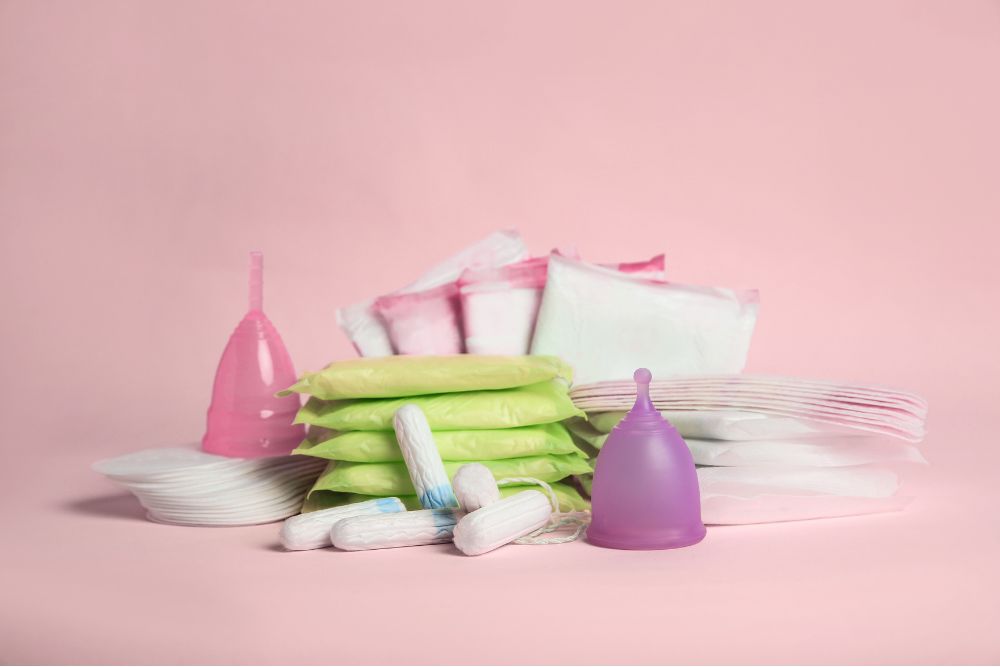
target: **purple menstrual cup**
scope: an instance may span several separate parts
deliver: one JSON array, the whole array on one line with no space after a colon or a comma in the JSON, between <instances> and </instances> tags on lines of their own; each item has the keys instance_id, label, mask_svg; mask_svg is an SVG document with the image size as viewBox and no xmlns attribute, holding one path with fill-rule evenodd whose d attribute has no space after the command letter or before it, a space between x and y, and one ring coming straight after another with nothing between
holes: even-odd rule
<instances>
[{"instance_id":1,"label":"purple menstrual cup","mask_svg":"<svg viewBox=\"0 0 1000 667\"><path fill-rule=\"evenodd\" d=\"M654 408L649 395L650 371L644 368L636 370L637 398L633 408L612 430L598 456L592 486L592 521L587 532L587 540L597 546L621 549L669 549L692 545L702 540L707 532L701 519L699 486L693 459L682 437Z\"/></svg>"},{"instance_id":2,"label":"purple menstrual cup","mask_svg":"<svg viewBox=\"0 0 1000 667\"><path fill-rule=\"evenodd\" d=\"M300 406L298 395L276 397L275 393L294 384L296 377L291 359L276 329L262 311L262 254L254 251L251 255L249 310L231 335L217 368L212 398L207 417L207 429L202 441L202 451L229 457L256 458L289 454L305 437L304 426L291 424Z\"/></svg>"}]
</instances>

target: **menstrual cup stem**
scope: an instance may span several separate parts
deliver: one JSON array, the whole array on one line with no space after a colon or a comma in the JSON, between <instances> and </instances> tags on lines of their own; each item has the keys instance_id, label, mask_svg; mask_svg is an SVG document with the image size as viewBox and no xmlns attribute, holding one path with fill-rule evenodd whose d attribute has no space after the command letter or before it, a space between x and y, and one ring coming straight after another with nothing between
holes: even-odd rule
<instances>
[{"instance_id":1,"label":"menstrual cup stem","mask_svg":"<svg viewBox=\"0 0 1000 667\"><path fill-rule=\"evenodd\" d=\"M249 309L252 311L258 311L262 310L263 285L263 256L261 251L251 251L250 256L249 295Z\"/></svg>"},{"instance_id":2,"label":"menstrual cup stem","mask_svg":"<svg viewBox=\"0 0 1000 667\"><path fill-rule=\"evenodd\" d=\"M655 409L651 400L649 391L649 387L652 377L651 372L647 369L641 368L636 370L633 377L636 383L636 401L632 409L640 413L655 412Z\"/></svg>"}]
</instances>

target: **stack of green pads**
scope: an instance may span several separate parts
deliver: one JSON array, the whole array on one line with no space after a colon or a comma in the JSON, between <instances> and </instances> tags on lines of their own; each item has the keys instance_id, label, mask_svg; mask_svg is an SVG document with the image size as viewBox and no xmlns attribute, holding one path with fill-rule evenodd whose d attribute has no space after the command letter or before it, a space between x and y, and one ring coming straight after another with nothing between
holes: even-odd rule
<instances>
[{"instance_id":1,"label":"stack of green pads","mask_svg":"<svg viewBox=\"0 0 1000 667\"><path fill-rule=\"evenodd\" d=\"M285 393L298 392L311 396L296 417L296 423L309 424L309 436L293 453L327 459L331 462L306 497L303 512L381 497L397 496L412 510L420 507L393 430L393 415L403 404L414 403L424 411L449 477L464 463L477 462L489 467L498 480L510 477L531 477L550 483L560 500L562 511L587 509L589 505L572 485L560 481L592 471L586 455L575 444L561 421L584 414L574 407L567 393L572 370L556 356L455 355L451 356L399 356L357 359L333 363L321 371L305 375ZM503 486L502 495L509 495L525 489L524 484Z\"/></svg>"}]
</instances>

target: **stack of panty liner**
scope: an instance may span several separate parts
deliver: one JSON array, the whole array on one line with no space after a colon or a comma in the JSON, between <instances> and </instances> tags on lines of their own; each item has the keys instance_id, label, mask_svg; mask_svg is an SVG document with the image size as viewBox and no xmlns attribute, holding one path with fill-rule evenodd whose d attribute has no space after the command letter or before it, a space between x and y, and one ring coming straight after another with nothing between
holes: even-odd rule
<instances>
[{"instance_id":1,"label":"stack of panty liner","mask_svg":"<svg viewBox=\"0 0 1000 667\"><path fill-rule=\"evenodd\" d=\"M592 470L586 453L577 447L561 421L584 414L568 398L571 370L558 358L541 356L450 355L442 356L398 356L338 361L315 373L307 374L289 390L310 395L295 421L309 425L309 435L294 453L330 461L309 493L302 509L306 512L381 497L399 497L410 510L420 506L393 430L393 417L400 407L412 403L425 414L449 477L464 463L477 462L487 466L496 478L529 477L551 483L565 512L586 509L588 505L573 485L562 482ZM524 486L504 486L504 495L524 490Z\"/></svg>"},{"instance_id":2,"label":"stack of panty liner","mask_svg":"<svg viewBox=\"0 0 1000 667\"><path fill-rule=\"evenodd\" d=\"M914 444L923 439L927 402L912 393L880 387L842 384L816 380L749 376L712 376L654 381L650 387L654 404L685 438L698 468L704 522L711 524L735 524L819 518L900 510L911 499L900 493L900 475L913 465L927 463ZM568 424L575 437L594 454L634 400L634 387L625 381L578 386L571 393L575 404L588 412L589 421L573 419Z\"/></svg>"}]
</instances>

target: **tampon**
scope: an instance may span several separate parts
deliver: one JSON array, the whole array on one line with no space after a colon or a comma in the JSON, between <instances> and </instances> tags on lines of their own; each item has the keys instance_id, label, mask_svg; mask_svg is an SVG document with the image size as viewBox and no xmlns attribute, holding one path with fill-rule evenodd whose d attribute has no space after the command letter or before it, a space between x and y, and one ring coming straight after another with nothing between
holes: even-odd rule
<instances>
[{"instance_id":1,"label":"tampon","mask_svg":"<svg viewBox=\"0 0 1000 667\"><path fill-rule=\"evenodd\" d=\"M454 492L463 511L472 512L500 500L500 491L492 472L486 466L476 463L471 463L462 466L458 469L452 481Z\"/></svg>"},{"instance_id":2,"label":"tampon","mask_svg":"<svg viewBox=\"0 0 1000 667\"><path fill-rule=\"evenodd\" d=\"M406 404L399 408L394 415L393 423L397 439L412 482L422 507L429 509L440 508L458 508L459 504L448 477L428 423L423 411L415 404Z\"/></svg>"},{"instance_id":3,"label":"tampon","mask_svg":"<svg viewBox=\"0 0 1000 667\"><path fill-rule=\"evenodd\" d=\"M399 513L348 518L335 523L330 532L331 543L337 548L352 551L425 545L443 543L451 541L455 525L462 514L457 509L427 509Z\"/></svg>"},{"instance_id":4,"label":"tampon","mask_svg":"<svg viewBox=\"0 0 1000 667\"><path fill-rule=\"evenodd\" d=\"M548 497L539 491L529 490L515 494L470 513L461 518L454 530L454 542L457 548L465 554L471 556L479 555L498 548L545 526L552 514L552 506Z\"/></svg>"},{"instance_id":5,"label":"tampon","mask_svg":"<svg viewBox=\"0 0 1000 667\"><path fill-rule=\"evenodd\" d=\"M391 497L375 499L303 514L291 517L283 523L279 536L282 546L287 550L304 550L317 549L331 546L330 530L336 522L350 517L405 512L405 507L399 498Z\"/></svg>"}]
</instances>

